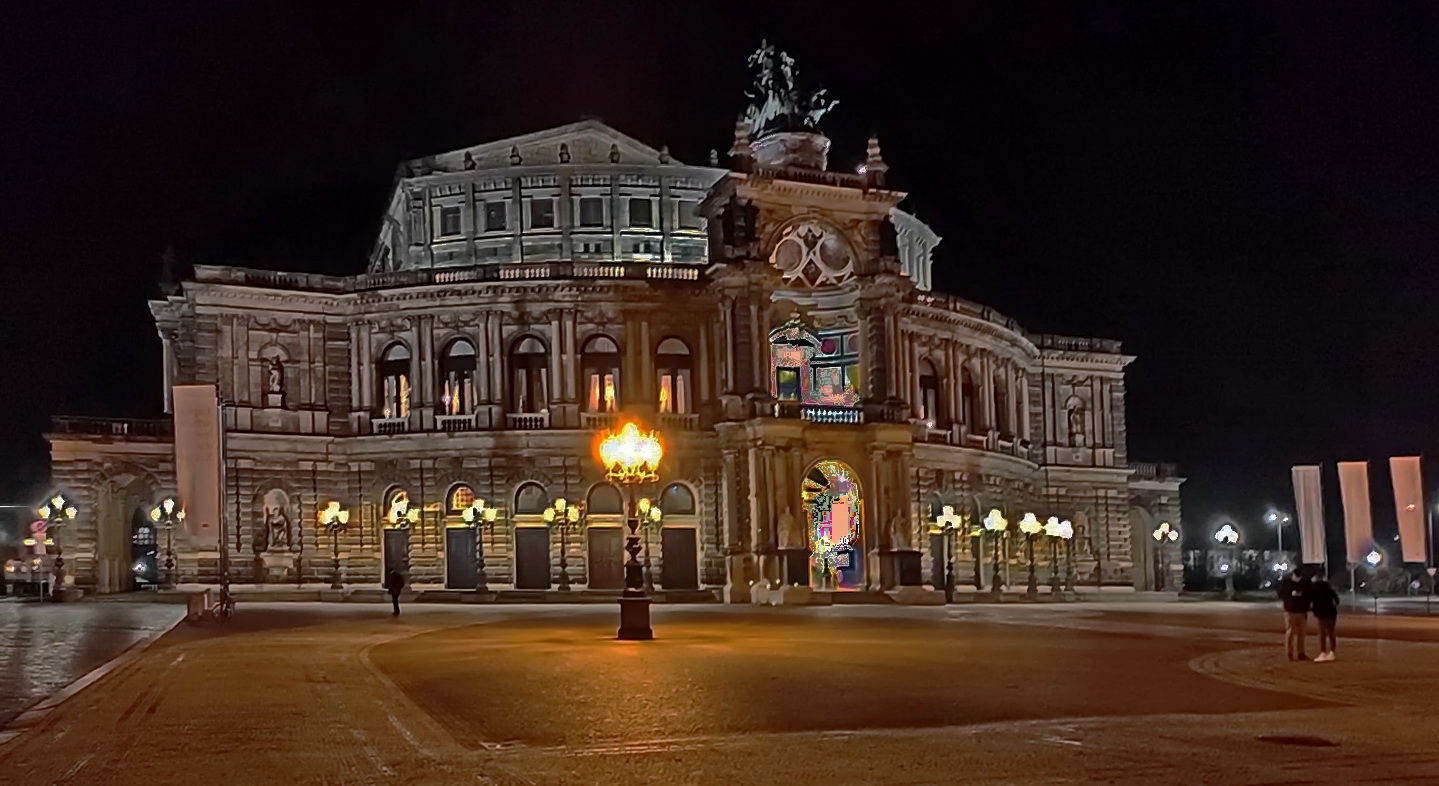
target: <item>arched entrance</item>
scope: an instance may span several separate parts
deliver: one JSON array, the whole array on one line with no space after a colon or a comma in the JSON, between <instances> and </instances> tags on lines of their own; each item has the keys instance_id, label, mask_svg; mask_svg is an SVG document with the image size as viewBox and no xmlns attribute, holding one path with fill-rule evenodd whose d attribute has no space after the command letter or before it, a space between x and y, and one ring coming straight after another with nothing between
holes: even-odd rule
<instances>
[{"instance_id":1,"label":"arched entrance","mask_svg":"<svg viewBox=\"0 0 1439 786\"><path fill-rule=\"evenodd\" d=\"M858 589L863 586L862 497L857 475L851 467L837 460L824 460L816 463L804 476L802 492L806 514L812 584L817 590Z\"/></svg>"}]
</instances>

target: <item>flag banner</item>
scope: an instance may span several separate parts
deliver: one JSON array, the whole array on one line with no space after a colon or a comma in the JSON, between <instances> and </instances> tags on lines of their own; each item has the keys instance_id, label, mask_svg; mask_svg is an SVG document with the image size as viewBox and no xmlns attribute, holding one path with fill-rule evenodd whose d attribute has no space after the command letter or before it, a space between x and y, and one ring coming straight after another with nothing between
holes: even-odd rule
<instances>
[{"instance_id":1,"label":"flag banner","mask_svg":"<svg viewBox=\"0 0 1439 786\"><path fill-rule=\"evenodd\" d=\"M1322 564L1327 561L1325 532L1321 485L1321 467L1317 465L1295 465L1291 470L1302 551L1301 562L1305 564Z\"/></svg>"},{"instance_id":2,"label":"flag banner","mask_svg":"<svg viewBox=\"0 0 1439 786\"><path fill-rule=\"evenodd\" d=\"M1420 456L1408 457L1390 457L1390 465L1403 562L1426 564L1426 543L1425 536L1426 510L1423 492L1421 463Z\"/></svg>"},{"instance_id":3,"label":"flag banner","mask_svg":"<svg viewBox=\"0 0 1439 786\"><path fill-rule=\"evenodd\" d=\"M1345 539L1347 562L1351 564L1360 563L1371 547L1373 540L1371 509L1367 469L1367 461L1353 462L1339 462L1338 467L1345 524Z\"/></svg>"},{"instance_id":4,"label":"flag banner","mask_svg":"<svg viewBox=\"0 0 1439 786\"><path fill-rule=\"evenodd\" d=\"M175 385L173 391L175 465L179 498L186 515L182 529L195 545L211 549L218 546L222 508L221 493L221 464L219 406L216 385Z\"/></svg>"}]
</instances>

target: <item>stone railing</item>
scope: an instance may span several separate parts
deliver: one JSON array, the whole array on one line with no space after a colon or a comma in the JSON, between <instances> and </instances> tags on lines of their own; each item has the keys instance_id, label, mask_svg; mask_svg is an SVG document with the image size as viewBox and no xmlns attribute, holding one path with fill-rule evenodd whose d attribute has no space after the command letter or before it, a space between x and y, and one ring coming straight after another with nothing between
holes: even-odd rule
<instances>
[{"instance_id":1,"label":"stone railing","mask_svg":"<svg viewBox=\"0 0 1439 786\"><path fill-rule=\"evenodd\" d=\"M505 417L508 428L518 430L535 430L549 428L550 418L548 411L543 413L507 413Z\"/></svg>"},{"instance_id":2,"label":"stone railing","mask_svg":"<svg viewBox=\"0 0 1439 786\"><path fill-rule=\"evenodd\" d=\"M396 434L408 432L408 418L377 418L372 421L374 432L378 434Z\"/></svg>"},{"instance_id":3,"label":"stone railing","mask_svg":"<svg viewBox=\"0 0 1439 786\"><path fill-rule=\"evenodd\" d=\"M693 431L698 429L699 419L697 414L673 413L667 412L658 414L658 426L661 431Z\"/></svg>"},{"instance_id":4,"label":"stone railing","mask_svg":"<svg viewBox=\"0 0 1439 786\"><path fill-rule=\"evenodd\" d=\"M604 413L596 412L580 412L580 418L581 428L588 430L599 430L604 431L617 429L619 424L619 413L611 412Z\"/></svg>"},{"instance_id":5,"label":"stone railing","mask_svg":"<svg viewBox=\"0 0 1439 786\"><path fill-rule=\"evenodd\" d=\"M49 434L56 436L104 436L130 438L161 438L168 439L173 436L173 422L170 418L150 419L128 419L73 416L57 416L52 419Z\"/></svg>"},{"instance_id":6,"label":"stone railing","mask_svg":"<svg viewBox=\"0 0 1439 786\"><path fill-rule=\"evenodd\" d=\"M800 417L811 422L819 424L859 424L864 422L864 412L859 408L817 405L803 405L800 409Z\"/></svg>"},{"instance_id":7,"label":"stone railing","mask_svg":"<svg viewBox=\"0 0 1439 786\"><path fill-rule=\"evenodd\" d=\"M436 415L436 427L441 432L451 433L471 431L477 430L477 421L475 415Z\"/></svg>"},{"instance_id":8,"label":"stone railing","mask_svg":"<svg viewBox=\"0 0 1439 786\"><path fill-rule=\"evenodd\" d=\"M1117 340L1085 337L1074 337L1043 334L1030 337L1040 349L1050 349L1062 351L1087 352L1094 352L1110 354L1116 354L1122 352L1122 342Z\"/></svg>"},{"instance_id":9,"label":"stone railing","mask_svg":"<svg viewBox=\"0 0 1439 786\"><path fill-rule=\"evenodd\" d=\"M1129 466L1133 471L1133 479L1140 480L1157 480L1177 478L1178 474L1177 465L1170 463L1138 462L1130 462Z\"/></svg>"},{"instance_id":10,"label":"stone railing","mask_svg":"<svg viewBox=\"0 0 1439 786\"><path fill-rule=\"evenodd\" d=\"M646 262L609 262L568 260L532 263L506 262L459 268L437 268L364 274L346 277L217 266L195 266L195 281L202 283L227 284L260 288L331 293L337 294L437 284L482 282L583 279L612 279L698 282L703 278L702 265Z\"/></svg>"}]
</instances>

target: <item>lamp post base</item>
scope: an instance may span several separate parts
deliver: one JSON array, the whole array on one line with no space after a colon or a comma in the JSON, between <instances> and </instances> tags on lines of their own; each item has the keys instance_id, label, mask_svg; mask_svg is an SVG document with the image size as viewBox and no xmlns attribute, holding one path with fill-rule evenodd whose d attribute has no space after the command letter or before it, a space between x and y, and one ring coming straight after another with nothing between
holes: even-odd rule
<instances>
[{"instance_id":1,"label":"lamp post base","mask_svg":"<svg viewBox=\"0 0 1439 786\"><path fill-rule=\"evenodd\" d=\"M628 596L619 598L620 614L620 626L618 630L618 639L625 640L645 641L654 639L653 632L650 621L650 614L651 598L644 596Z\"/></svg>"}]
</instances>

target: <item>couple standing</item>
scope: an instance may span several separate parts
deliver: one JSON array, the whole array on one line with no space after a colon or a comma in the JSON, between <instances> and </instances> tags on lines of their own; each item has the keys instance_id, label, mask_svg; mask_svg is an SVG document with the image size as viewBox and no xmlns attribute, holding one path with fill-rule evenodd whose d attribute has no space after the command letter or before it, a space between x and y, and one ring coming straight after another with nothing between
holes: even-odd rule
<instances>
[{"instance_id":1,"label":"couple standing","mask_svg":"<svg viewBox=\"0 0 1439 786\"><path fill-rule=\"evenodd\" d=\"M1334 660L1337 641L1336 629L1339 600L1338 594L1327 581L1322 573L1311 579L1304 576L1301 569L1297 567L1282 580L1279 592L1285 614L1285 636L1287 656L1290 661L1305 661L1309 659L1305 652L1308 616L1312 613L1318 623L1321 650L1314 662L1329 662Z\"/></svg>"}]
</instances>

